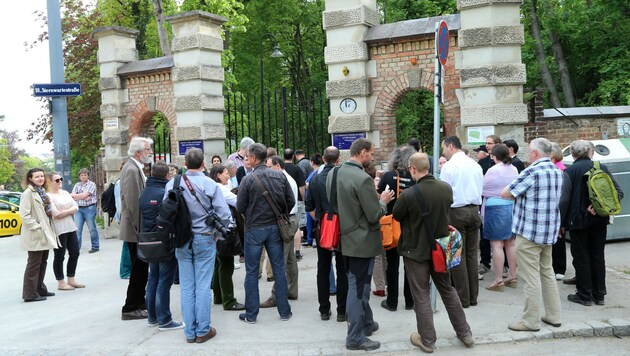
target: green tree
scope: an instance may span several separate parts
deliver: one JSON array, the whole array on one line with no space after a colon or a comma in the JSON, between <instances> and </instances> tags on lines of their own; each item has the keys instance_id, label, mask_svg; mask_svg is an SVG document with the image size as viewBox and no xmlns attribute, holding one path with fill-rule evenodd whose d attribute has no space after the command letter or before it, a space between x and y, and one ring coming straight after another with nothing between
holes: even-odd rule
<instances>
[{"instance_id":1,"label":"green tree","mask_svg":"<svg viewBox=\"0 0 630 356\"><path fill-rule=\"evenodd\" d=\"M396 111L396 136L398 145L406 144L409 139L414 137L420 140L423 151L432 154L433 136L434 96L432 92L422 90L410 91L402 98ZM441 124L443 121L443 113L441 112L440 116Z\"/></svg>"},{"instance_id":2,"label":"green tree","mask_svg":"<svg viewBox=\"0 0 630 356\"><path fill-rule=\"evenodd\" d=\"M407 20L443 15L457 13L456 0L443 0L439 1L433 0L425 0L421 1L413 0L377 0L377 4L383 19L383 23L390 23Z\"/></svg>"},{"instance_id":3,"label":"green tree","mask_svg":"<svg viewBox=\"0 0 630 356\"><path fill-rule=\"evenodd\" d=\"M11 161L11 154L8 148L8 141L5 139L0 139L0 184L5 185L10 182L11 178L15 175L15 169L13 164Z\"/></svg>"}]
</instances>

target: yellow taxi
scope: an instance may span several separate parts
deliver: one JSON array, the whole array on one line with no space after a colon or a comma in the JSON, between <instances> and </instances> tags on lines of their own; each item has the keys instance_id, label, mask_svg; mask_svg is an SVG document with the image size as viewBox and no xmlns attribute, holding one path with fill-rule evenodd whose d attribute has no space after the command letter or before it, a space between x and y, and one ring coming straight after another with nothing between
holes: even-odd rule
<instances>
[{"instance_id":1,"label":"yellow taxi","mask_svg":"<svg viewBox=\"0 0 630 356\"><path fill-rule=\"evenodd\" d=\"M19 211L19 207L20 193L8 192L0 192L0 237L18 235L20 232L22 221Z\"/></svg>"}]
</instances>

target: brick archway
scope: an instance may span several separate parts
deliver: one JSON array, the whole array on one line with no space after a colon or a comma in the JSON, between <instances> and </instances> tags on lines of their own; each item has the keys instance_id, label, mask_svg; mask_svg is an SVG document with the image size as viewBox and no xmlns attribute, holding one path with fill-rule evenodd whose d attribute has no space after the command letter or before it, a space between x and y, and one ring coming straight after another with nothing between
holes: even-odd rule
<instances>
[{"instance_id":1,"label":"brick archway","mask_svg":"<svg viewBox=\"0 0 630 356\"><path fill-rule=\"evenodd\" d=\"M170 128L173 129L177 126L177 120L174 109L171 104L173 98L162 98L150 97L138 102L133 106L129 115L130 120L129 125L129 130L128 134L130 138L134 136L141 135L146 132L147 127L151 124L151 119L154 114L160 112L166 116ZM172 136L174 130L171 130L171 136Z\"/></svg>"}]
</instances>

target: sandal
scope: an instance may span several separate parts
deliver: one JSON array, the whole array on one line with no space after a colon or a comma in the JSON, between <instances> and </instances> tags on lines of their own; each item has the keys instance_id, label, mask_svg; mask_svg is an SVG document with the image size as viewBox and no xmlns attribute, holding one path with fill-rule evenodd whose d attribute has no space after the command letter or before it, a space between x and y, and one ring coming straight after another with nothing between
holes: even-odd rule
<instances>
[{"instance_id":1,"label":"sandal","mask_svg":"<svg viewBox=\"0 0 630 356\"><path fill-rule=\"evenodd\" d=\"M511 278L513 279L506 280L504 284L509 287L512 288L517 288L517 278Z\"/></svg>"},{"instance_id":2,"label":"sandal","mask_svg":"<svg viewBox=\"0 0 630 356\"><path fill-rule=\"evenodd\" d=\"M68 284L60 284L62 285L58 285L58 290L67 291L73 290L76 288Z\"/></svg>"},{"instance_id":3,"label":"sandal","mask_svg":"<svg viewBox=\"0 0 630 356\"><path fill-rule=\"evenodd\" d=\"M503 281L499 281L501 282L496 282L491 284L490 286L486 287L487 290L492 291L503 292L504 290L505 285Z\"/></svg>"},{"instance_id":4,"label":"sandal","mask_svg":"<svg viewBox=\"0 0 630 356\"><path fill-rule=\"evenodd\" d=\"M74 287L73 289L76 288L85 288L85 286L86 285L82 284L76 282L72 282L70 283L69 281L68 285Z\"/></svg>"}]
</instances>

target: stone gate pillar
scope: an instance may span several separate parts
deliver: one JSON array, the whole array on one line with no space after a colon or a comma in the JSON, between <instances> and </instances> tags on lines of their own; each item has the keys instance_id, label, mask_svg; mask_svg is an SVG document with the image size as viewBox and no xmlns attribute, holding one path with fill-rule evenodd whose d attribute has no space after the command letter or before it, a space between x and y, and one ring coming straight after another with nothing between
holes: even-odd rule
<instances>
[{"instance_id":1,"label":"stone gate pillar","mask_svg":"<svg viewBox=\"0 0 630 356\"><path fill-rule=\"evenodd\" d=\"M177 122L175 129L175 140L179 143L186 141L191 143L201 141L206 159L209 164L212 155L217 154L225 157L225 144L226 132L223 116L224 108L223 87L224 73L221 63L221 54L223 50L223 40L221 36L221 25L228 20L220 16L197 10L167 17L173 28L172 48L174 65L172 69L172 79L174 87L174 101L173 106L176 112ZM177 152L173 152L175 159L179 164L183 163L183 157Z\"/></svg>"},{"instance_id":2,"label":"stone gate pillar","mask_svg":"<svg viewBox=\"0 0 630 356\"><path fill-rule=\"evenodd\" d=\"M461 13L461 28L458 35L461 58L456 58L461 73L461 88L457 92L461 108L461 126L457 133L464 144L468 143L468 128L472 126L494 126L494 133L505 139L515 139L522 148L523 155L527 150L527 145L523 145L524 135L524 128L523 124L527 123L527 108L523 101L523 85L526 81L525 65L521 63L521 47L524 42L524 31L520 21L520 10L521 0L457 0L457 6Z\"/></svg>"},{"instance_id":3,"label":"stone gate pillar","mask_svg":"<svg viewBox=\"0 0 630 356\"><path fill-rule=\"evenodd\" d=\"M102 141L105 149L105 156L103 160L103 169L106 174L106 182L113 182L117 179L123 159L127 157L129 118L125 112L125 105L129 101L128 94L124 88L120 78L117 74L117 70L126 63L136 61L138 57L136 46L136 37L139 31L116 26L98 28L93 31L93 36L98 42L98 49L97 60L100 69L99 88L101 92L101 100L100 113L103 123Z\"/></svg>"},{"instance_id":4,"label":"stone gate pillar","mask_svg":"<svg viewBox=\"0 0 630 356\"><path fill-rule=\"evenodd\" d=\"M328 131L332 134L351 133L367 133L367 137L378 147L380 147L380 137L378 131L372 131L372 116L374 108L374 102L370 103L370 95L369 72L374 73L375 67L370 71L368 63L368 48L364 40L366 32L370 27L379 23L379 15L376 9L376 0L326 0L323 15L323 27L326 32L327 44L325 51L325 62L328 66L328 81L326 85L326 93L330 101L331 114L329 121ZM340 105L345 98L346 102L343 112ZM346 157L347 151L341 153Z\"/></svg>"}]
</instances>

